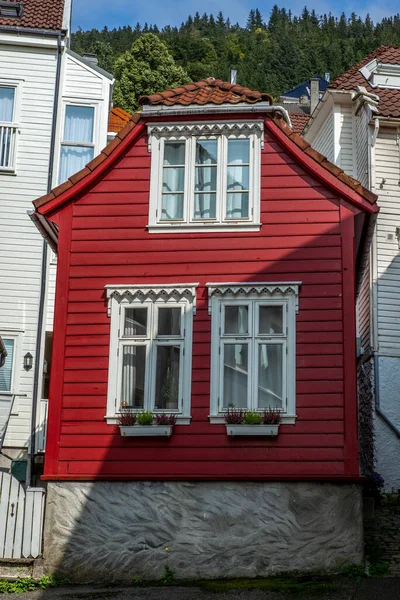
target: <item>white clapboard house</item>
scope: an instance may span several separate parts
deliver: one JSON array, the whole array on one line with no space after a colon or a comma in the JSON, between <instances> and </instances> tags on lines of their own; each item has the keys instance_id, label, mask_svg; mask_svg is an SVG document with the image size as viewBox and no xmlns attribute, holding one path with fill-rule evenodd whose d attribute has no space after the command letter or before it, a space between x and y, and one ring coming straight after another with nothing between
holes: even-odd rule
<instances>
[{"instance_id":1,"label":"white clapboard house","mask_svg":"<svg viewBox=\"0 0 400 600\"><path fill-rule=\"evenodd\" d=\"M383 45L330 84L305 128L303 136L316 149L379 196L378 203L380 210L373 236L369 263L366 267L358 298L359 364L359 426L361 459L365 471L377 470L384 478L386 489L400 489L400 48Z\"/></svg>"},{"instance_id":2,"label":"white clapboard house","mask_svg":"<svg viewBox=\"0 0 400 600\"><path fill-rule=\"evenodd\" d=\"M113 85L112 76L99 68L94 57L80 57L70 50L71 0L0 0L0 230L1 250L0 273L0 335L7 353L4 365L0 369L0 470L11 469L11 459L21 459L27 463L18 463L19 475L27 467L28 483L36 463L35 456L44 451L51 354L55 271L55 257L40 235L27 213L32 208L32 201L77 172L107 144L107 125Z\"/></svg>"}]
</instances>

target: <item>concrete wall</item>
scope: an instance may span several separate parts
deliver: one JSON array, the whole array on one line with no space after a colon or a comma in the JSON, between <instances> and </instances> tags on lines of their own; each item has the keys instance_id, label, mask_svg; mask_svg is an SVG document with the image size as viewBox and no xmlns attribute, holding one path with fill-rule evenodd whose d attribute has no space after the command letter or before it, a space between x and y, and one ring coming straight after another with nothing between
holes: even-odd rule
<instances>
[{"instance_id":1,"label":"concrete wall","mask_svg":"<svg viewBox=\"0 0 400 600\"><path fill-rule=\"evenodd\" d=\"M72 581L107 580L128 581L137 576L146 579L157 579L164 573L165 564L172 569L176 578L253 577L294 570L331 569L348 563L361 563L363 555L362 511L360 488L354 484L217 482L191 483L164 482L49 482L45 531L45 560L47 572L65 572Z\"/></svg>"}]
</instances>

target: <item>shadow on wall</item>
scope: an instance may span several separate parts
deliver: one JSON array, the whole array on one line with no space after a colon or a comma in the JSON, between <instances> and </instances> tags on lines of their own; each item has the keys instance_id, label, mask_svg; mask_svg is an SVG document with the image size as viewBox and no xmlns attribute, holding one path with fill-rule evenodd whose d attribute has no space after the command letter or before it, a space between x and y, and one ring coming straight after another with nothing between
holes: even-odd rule
<instances>
[{"instance_id":1,"label":"shadow on wall","mask_svg":"<svg viewBox=\"0 0 400 600\"><path fill-rule=\"evenodd\" d=\"M293 189L286 199L267 205L262 234L207 236L207 250L222 253L221 241L226 239L225 254L230 253L230 262L220 263L220 270L189 262L175 267L180 280L200 282L194 327L192 401L192 425L176 425L171 439L122 438L117 427L105 423L107 374L109 325L106 300L80 302L79 312L95 325L83 344L78 334L68 336L67 348L76 360L64 387L64 405L60 449L60 472L70 478L76 472L76 481L49 482L48 489L44 555L48 572L60 572L73 581L130 581L136 576L146 579L159 579L167 564L178 578L261 576L281 571L325 569L362 561L361 500L358 485L310 482L233 481L232 460L240 476L261 479L277 471L308 475L343 474L345 436L343 386L343 302L339 202L314 183L309 196L293 201ZM209 361L211 321L207 311L208 300L205 282L210 281L302 281L297 326L297 425L282 425L278 438L227 438L224 424L210 424ZM98 287L87 277L87 289L104 290L104 284L148 281L149 266L137 264L135 276L105 280ZM154 279L158 282L176 282L177 276ZM197 481L188 479L206 479L211 472L214 481ZM100 481L84 481L86 473ZM311 178L301 174L307 188ZM299 175L299 168L290 163L289 167ZM85 371L85 359L93 366Z\"/></svg>"}]
</instances>

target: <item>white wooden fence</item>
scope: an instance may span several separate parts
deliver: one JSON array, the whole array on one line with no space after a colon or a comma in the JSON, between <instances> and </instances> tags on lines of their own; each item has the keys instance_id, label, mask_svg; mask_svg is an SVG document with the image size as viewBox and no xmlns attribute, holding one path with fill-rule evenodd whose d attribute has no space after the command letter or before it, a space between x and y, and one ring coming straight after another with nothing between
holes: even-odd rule
<instances>
[{"instance_id":1,"label":"white wooden fence","mask_svg":"<svg viewBox=\"0 0 400 600\"><path fill-rule=\"evenodd\" d=\"M25 491L23 487L14 477L7 473L0 472L0 558L36 558L41 554L42 545L45 489L41 488L29 488Z\"/></svg>"}]
</instances>

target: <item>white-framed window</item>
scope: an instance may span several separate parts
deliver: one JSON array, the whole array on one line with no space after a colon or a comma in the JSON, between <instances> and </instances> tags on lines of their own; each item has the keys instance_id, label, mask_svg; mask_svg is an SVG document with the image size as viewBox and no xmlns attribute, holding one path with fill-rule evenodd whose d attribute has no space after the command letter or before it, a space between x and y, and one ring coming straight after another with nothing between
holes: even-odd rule
<instances>
[{"instance_id":1,"label":"white-framed window","mask_svg":"<svg viewBox=\"0 0 400 600\"><path fill-rule=\"evenodd\" d=\"M16 150L18 130L17 120L18 118L18 105L19 83L14 83L4 82L0 80L0 172L14 172L16 165Z\"/></svg>"},{"instance_id":2,"label":"white-framed window","mask_svg":"<svg viewBox=\"0 0 400 600\"><path fill-rule=\"evenodd\" d=\"M16 393L18 375L17 368L19 361L19 345L20 337L18 334L6 332L0 332L3 343L7 352L7 356L3 365L0 369L0 395L12 394Z\"/></svg>"},{"instance_id":3,"label":"white-framed window","mask_svg":"<svg viewBox=\"0 0 400 600\"><path fill-rule=\"evenodd\" d=\"M298 305L298 289L300 282L292 283L242 283L223 284L213 283L207 284L209 292L209 310L212 320L211 364L211 420L219 421L228 408L233 407L244 410L263 411L269 408L279 409L282 413L283 422L293 423L296 415L295 402L295 359L296 313Z\"/></svg>"},{"instance_id":4,"label":"white-framed window","mask_svg":"<svg viewBox=\"0 0 400 600\"><path fill-rule=\"evenodd\" d=\"M263 140L263 123L261 119L253 122L198 123L167 125L152 124L148 126L149 146L152 155L149 218L149 230L154 233L172 229L183 232L194 229L200 231L233 229L238 230L260 230L260 165Z\"/></svg>"},{"instance_id":5,"label":"white-framed window","mask_svg":"<svg viewBox=\"0 0 400 600\"><path fill-rule=\"evenodd\" d=\"M178 284L174 285L156 286L140 285L106 286L107 296L109 300L109 314L111 318L109 372L108 386L107 421L113 423L121 407L130 407L134 410L158 413L164 412L177 414L179 424L190 423L190 408L193 318L195 312L197 284Z\"/></svg>"},{"instance_id":6,"label":"white-framed window","mask_svg":"<svg viewBox=\"0 0 400 600\"><path fill-rule=\"evenodd\" d=\"M61 137L61 146L59 166L59 175L58 182L62 183L67 180L70 176L81 170L89 162L94 158L96 133L95 129L96 119L96 105L85 105L66 102L64 106L64 118Z\"/></svg>"}]
</instances>

